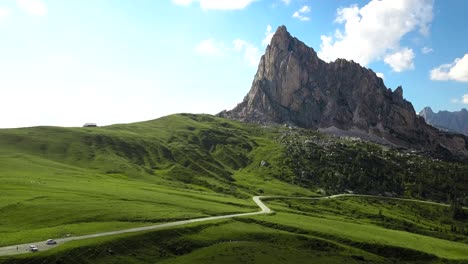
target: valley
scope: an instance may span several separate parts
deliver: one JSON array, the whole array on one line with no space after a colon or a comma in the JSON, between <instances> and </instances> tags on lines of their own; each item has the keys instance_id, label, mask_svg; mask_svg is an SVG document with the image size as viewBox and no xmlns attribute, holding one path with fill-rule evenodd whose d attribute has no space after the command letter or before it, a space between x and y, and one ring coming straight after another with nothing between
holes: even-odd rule
<instances>
[{"instance_id":1,"label":"valley","mask_svg":"<svg viewBox=\"0 0 468 264\"><path fill-rule=\"evenodd\" d=\"M0 113L0 264L212 264L280 264L289 263L372 264L468 264L468 60L466 32L468 1L408 0L313 1L309 0L238 0L94 1L0 0Z\"/></svg>"},{"instance_id":2,"label":"valley","mask_svg":"<svg viewBox=\"0 0 468 264\"><path fill-rule=\"evenodd\" d=\"M96 128L62 128L46 127L0 130L1 148L1 217L0 244L4 246L54 239L64 239L94 234L208 217L256 212L259 208L251 200L252 195L316 197L350 191L354 178L375 176L376 189L354 189L356 193L384 196L389 194L412 199L450 203L450 197L439 194L445 190L436 179L443 168L446 178L456 180L467 167L462 163L447 162L419 154L346 138L337 138L316 132L283 126L261 126L205 115L180 114L140 123ZM454 208L385 198L345 197L313 201L290 199L264 200L275 213L262 216L247 216L193 223L183 227L167 227L162 230L128 233L69 242L47 251L0 258L0 263L66 263L74 261L81 263L107 263L111 261L147 264L148 259L158 259L166 262L229 261L243 260L254 263L271 260L276 254L292 256L298 261L312 257L326 261L391 261L402 254L402 262L421 258L436 262L468 259L465 255L468 228L464 218L452 218ZM385 179L389 173L399 174L394 162L396 156L406 157L398 161L402 167L414 168L414 176L405 176L397 186ZM381 161L383 166L368 168L344 157L357 157L361 151L367 155L362 158ZM308 176L303 171L321 172L321 165L337 171L323 173L331 178L328 182ZM356 164L363 173L342 178L350 168L339 164ZM325 156L316 155L326 149L335 162L332 167ZM466 187L461 180L457 185L456 193L464 193ZM425 178L418 176L417 164L423 164ZM425 192L418 193L418 184ZM384 158L390 152L393 158ZM426 161L433 165L425 168Z\"/></svg>"}]
</instances>

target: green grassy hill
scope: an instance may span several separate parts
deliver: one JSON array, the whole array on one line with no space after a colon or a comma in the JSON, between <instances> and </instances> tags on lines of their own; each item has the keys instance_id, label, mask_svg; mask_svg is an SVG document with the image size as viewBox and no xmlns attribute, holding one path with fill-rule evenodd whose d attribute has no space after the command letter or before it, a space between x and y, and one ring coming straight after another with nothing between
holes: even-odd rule
<instances>
[{"instance_id":1,"label":"green grassy hill","mask_svg":"<svg viewBox=\"0 0 468 264\"><path fill-rule=\"evenodd\" d=\"M176 220L258 210L251 200L252 195L314 196L318 192L338 193L348 190L363 193L393 193L400 196L463 203L468 189L468 165L437 160L423 154L393 149L361 141L333 138L311 131L278 126L267 127L241 123L207 115L180 114L140 123L91 128L38 127L0 130L0 246L33 241L101 232ZM359 262L366 260L377 262L393 261L402 253L405 261L421 258L435 262L441 259L468 259L467 237L468 227L463 217L453 220L452 211L428 205L413 207L404 203L378 205L364 198L358 201L345 199L328 204L324 201L317 204L294 201L271 201L276 214L272 216L260 216L213 222L153 232L69 243L49 252L17 257L0 258L0 263L61 263L77 262L82 263L152 263L156 260L179 263L194 262L258 263L301 262L312 258L320 262Z\"/></svg>"},{"instance_id":2,"label":"green grassy hill","mask_svg":"<svg viewBox=\"0 0 468 264\"><path fill-rule=\"evenodd\" d=\"M39 240L54 237L92 233L99 231L120 229L165 221L256 210L256 206L250 200L252 194L258 190L239 170L259 171L260 153L271 161L276 153L267 150L280 147L269 136L255 135L255 128L208 116L176 115L151 121L127 125L119 125L97 128L71 128L41 127L0 130L0 213L0 245ZM266 176L255 178L267 192L281 194L295 192L307 195L311 191L275 179L263 180ZM234 179L235 172L239 174L241 180Z\"/></svg>"},{"instance_id":3,"label":"green grassy hill","mask_svg":"<svg viewBox=\"0 0 468 264\"><path fill-rule=\"evenodd\" d=\"M450 220L443 207L398 201L391 201L362 198L341 198L343 199L318 201L270 200L269 203L277 213L272 215L239 218L192 225L153 232L102 238L91 241L75 241L53 250L6 259L1 263L178 263L347 263L468 263L468 247L466 235L441 229L436 231L432 226L463 225L463 222ZM437 220L425 219L415 226L410 226L429 212L438 214ZM389 227L389 223L398 223Z\"/></svg>"},{"instance_id":4,"label":"green grassy hill","mask_svg":"<svg viewBox=\"0 0 468 264\"><path fill-rule=\"evenodd\" d=\"M276 140L276 136L274 130L263 130L256 127L206 115L181 114L166 117L156 120L131 124L92 128L71 128L41 127L0 130L0 150L3 155L26 155L31 158L52 161L114 177L160 184L176 185L221 193L229 193L246 197L250 196L251 185L235 181L232 176L241 169L248 168L252 165L259 165L262 158L276 162L281 156L281 146Z\"/></svg>"}]
</instances>

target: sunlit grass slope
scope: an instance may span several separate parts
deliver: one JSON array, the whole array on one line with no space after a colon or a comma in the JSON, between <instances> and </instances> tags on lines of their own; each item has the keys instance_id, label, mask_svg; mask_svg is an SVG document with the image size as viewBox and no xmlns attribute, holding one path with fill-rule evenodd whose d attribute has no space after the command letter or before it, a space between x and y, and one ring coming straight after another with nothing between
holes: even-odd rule
<instances>
[{"instance_id":1,"label":"sunlit grass slope","mask_svg":"<svg viewBox=\"0 0 468 264\"><path fill-rule=\"evenodd\" d=\"M311 131L283 127L246 124L206 115L179 114L145 122L93 128L73 128L41 127L0 130L0 246L67 236L93 233L183 219L259 210L250 199L254 195L313 196L319 187L331 192L343 189L344 176L333 169L350 168L356 164L351 158L356 149L374 158L393 151L404 163L407 154L398 150L384 150L374 144L329 138ZM276 214L202 223L159 231L71 242L38 254L0 258L0 263L150 263L162 261L166 263L395 263L405 262L439 263L468 261L468 227L465 220L452 220L449 208L393 200L362 198L317 201L267 200ZM444 162L442 168L457 168L457 179L462 180L464 165ZM407 162L422 161L428 164L440 162L418 155ZM386 169L395 166L393 159L382 158ZM322 186L315 171L327 172L319 175L327 182ZM393 179L394 175L382 172L386 179ZM432 187L443 178L438 174ZM313 155L317 151L323 154L320 159ZM401 192L411 197L413 192ZM419 197L433 197L423 193ZM437 197L442 197L439 189Z\"/></svg>"},{"instance_id":2,"label":"sunlit grass slope","mask_svg":"<svg viewBox=\"0 0 468 264\"><path fill-rule=\"evenodd\" d=\"M0 245L32 241L118 229L167 221L256 210L250 196L259 190L251 182L260 182L269 193L299 192L307 194L305 189L263 175L259 164L262 158L273 162L278 152L264 152L263 148L279 148L272 135L259 131L254 127L205 115L173 115L156 120L132 124L93 128L73 128L41 127L0 130ZM243 176L243 170L249 170L248 177Z\"/></svg>"},{"instance_id":3,"label":"sunlit grass slope","mask_svg":"<svg viewBox=\"0 0 468 264\"><path fill-rule=\"evenodd\" d=\"M438 220L425 219L420 227L408 228L411 218L446 209L436 205L409 204L408 202L379 200L371 198L348 198L336 200L322 201L267 200L269 205L276 210L275 214L240 218L210 222L146 233L104 238L86 244L80 240L48 252L43 252L29 256L20 256L1 261L2 264L19 263L66 263L70 262L91 263L276 263L468 263L468 244L463 241L463 235L444 230L433 231L447 237L443 239L418 233L426 227L437 225L441 222L458 225L463 224L443 216ZM391 220L385 219L399 219L401 226L385 227ZM383 209L385 213L379 214L379 209ZM412 215L407 220L404 215Z\"/></svg>"}]
</instances>

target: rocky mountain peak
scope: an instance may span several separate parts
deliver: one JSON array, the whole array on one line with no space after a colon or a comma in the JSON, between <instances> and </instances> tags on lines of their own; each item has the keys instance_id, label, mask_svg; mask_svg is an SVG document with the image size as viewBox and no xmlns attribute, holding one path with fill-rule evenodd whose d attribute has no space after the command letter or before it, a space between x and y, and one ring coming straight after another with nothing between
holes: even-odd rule
<instances>
[{"instance_id":1,"label":"rocky mountain peak","mask_svg":"<svg viewBox=\"0 0 468 264\"><path fill-rule=\"evenodd\" d=\"M424 107L421 111L420 113L423 114L434 114L434 113L431 107Z\"/></svg>"},{"instance_id":2,"label":"rocky mountain peak","mask_svg":"<svg viewBox=\"0 0 468 264\"><path fill-rule=\"evenodd\" d=\"M399 86L395 89L394 93L397 97L402 98L403 98L403 90L401 86Z\"/></svg>"},{"instance_id":3,"label":"rocky mountain peak","mask_svg":"<svg viewBox=\"0 0 468 264\"><path fill-rule=\"evenodd\" d=\"M419 115L423 117L427 123L442 130L451 131L462 133L468 136L468 112L464 107L459 111L450 112L448 111L439 111L435 114L430 107L425 107L420 111Z\"/></svg>"},{"instance_id":4,"label":"rocky mountain peak","mask_svg":"<svg viewBox=\"0 0 468 264\"><path fill-rule=\"evenodd\" d=\"M278 28L275 32L271 40L270 45L279 47L283 50L286 50L288 47L289 43L293 38L287 30L285 26L283 25L279 27Z\"/></svg>"},{"instance_id":5,"label":"rocky mountain peak","mask_svg":"<svg viewBox=\"0 0 468 264\"><path fill-rule=\"evenodd\" d=\"M333 62L327 63L321 60L317 55L315 51L296 38L290 35L285 26L280 26L273 36L270 44L261 58L258 69L249 92L245 97L243 101L230 111L223 111L218 115L244 121L260 123L285 123L307 128L345 132L354 131L380 139L390 144L421 149L436 149L440 147L468 154L468 139L462 138L455 140L448 139L429 126L416 113L411 103L403 99L403 90L400 85L392 92L372 70L365 68L354 62L343 59L338 59Z\"/></svg>"}]
</instances>

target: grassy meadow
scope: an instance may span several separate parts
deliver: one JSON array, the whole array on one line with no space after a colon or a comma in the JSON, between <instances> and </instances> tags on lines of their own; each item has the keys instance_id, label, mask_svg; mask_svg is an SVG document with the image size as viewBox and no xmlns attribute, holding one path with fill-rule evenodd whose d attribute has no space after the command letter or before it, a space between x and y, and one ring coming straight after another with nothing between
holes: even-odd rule
<instances>
[{"instance_id":1,"label":"grassy meadow","mask_svg":"<svg viewBox=\"0 0 468 264\"><path fill-rule=\"evenodd\" d=\"M388 169L396 164L390 157L401 156L396 150L381 152L374 144L326 138L325 148L315 144L299 145L308 135L297 137L298 131L287 127L246 124L207 115L179 114L145 122L89 128L38 127L0 130L0 246L115 230L185 219L259 210L250 197L257 195L314 196L319 192L334 193L348 186L343 172L360 169L346 164L346 152L362 155L358 162L377 159L385 165L385 179L379 182L379 188L396 186L403 188L410 183L388 184ZM349 197L314 201L272 199L265 202L274 210L275 214L201 223L155 231L70 242L48 251L9 257L0 257L0 263L269 263L359 263L426 262L439 263L468 261L468 227L466 219L452 219L449 207L383 199ZM438 170L454 168L458 180L464 165L439 162ZM411 154L408 162L431 163L432 159ZM329 174L340 181L341 187L331 181L322 186L319 182ZM425 198L415 192L402 189L401 193L408 197ZM314 168L321 173L319 179L309 172ZM321 169L320 159L333 167ZM441 181L439 171L437 180L425 182L437 184ZM340 158L332 165L333 154ZM442 190L438 190L436 198L441 197ZM286 142L293 142L295 147L290 147ZM404 173L399 168L398 177ZM363 172L361 178L369 177Z\"/></svg>"},{"instance_id":2,"label":"grassy meadow","mask_svg":"<svg viewBox=\"0 0 468 264\"><path fill-rule=\"evenodd\" d=\"M243 128L237 123L206 116L178 115L158 120L127 125L118 125L99 128L69 128L41 127L0 130L0 246L40 240L93 233L185 219L257 210L256 206L251 200L251 194L257 192L252 181L259 182L269 193L287 193L294 191L306 194L311 191L270 178L252 180L238 169L252 165L253 169L260 167L253 164L258 155L269 155L261 150L263 144L267 149L272 145L272 140L250 135L252 128ZM193 118L208 119L201 123Z\"/></svg>"},{"instance_id":3,"label":"grassy meadow","mask_svg":"<svg viewBox=\"0 0 468 264\"><path fill-rule=\"evenodd\" d=\"M429 211L446 210L436 205L409 205L403 201L387 201L363 198L340 199L319 201L269 200L268 204L277 211L272 215L246 217L202 223L146 233L121 235L113 237L100 238L93 241L76 241L50 251L40 252L31 256L18 256L5 260L1 263L169 263L337 263L468 263L468 254L466 237L455 233L439 231L449 236L445 239L437 238L428 234L424 235L412 231L416 229L406 230L385 227L387 221L378 215L379 208L399 207L394 213L390 210L385 210L385 217L404 220L401 213L425 214ZM430 220L426 218L423 226L439 225L439 220L450 223L449 219ZM337 209L347 207L353 205L350 210L340 214ZM327 210L322 214L316 212L317 208ZM349 216L352 215L359 215L359 221ZM327 211L329 203L334 203Z\"/></svg>"}]
</instances>

